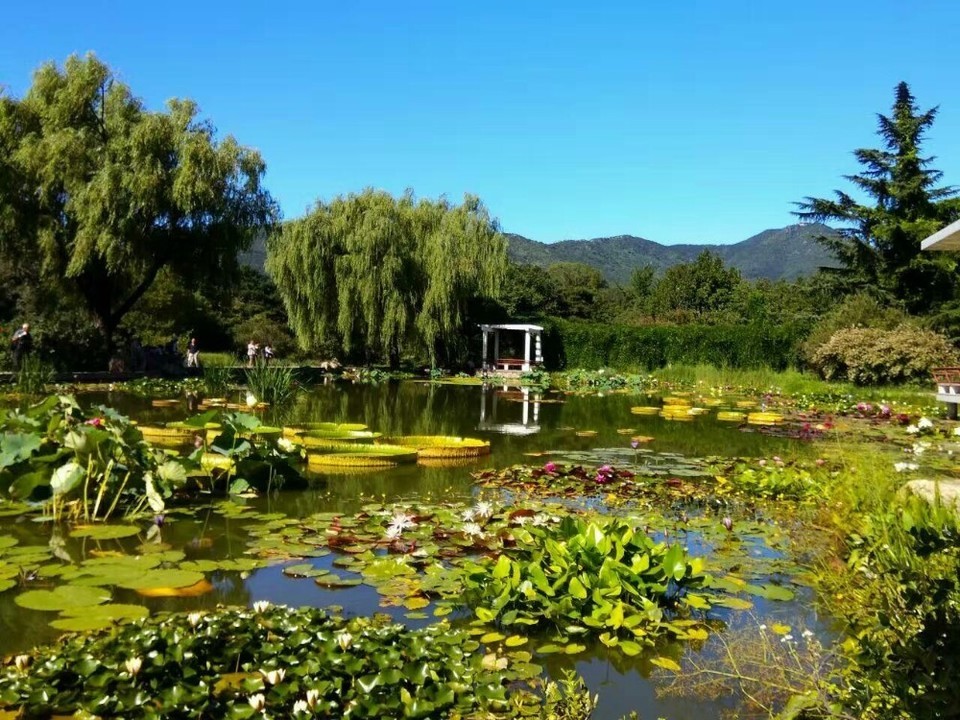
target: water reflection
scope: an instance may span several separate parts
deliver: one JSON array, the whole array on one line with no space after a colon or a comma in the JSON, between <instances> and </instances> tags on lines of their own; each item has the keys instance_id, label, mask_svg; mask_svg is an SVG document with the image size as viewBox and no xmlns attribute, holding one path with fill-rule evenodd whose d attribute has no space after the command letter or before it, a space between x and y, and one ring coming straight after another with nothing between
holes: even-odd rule
<instances>
[{"instance_id":1,"label":"water reflection","mask_svg":"<svg viewBox=\"0 0 960 720\"><path fill-rule=\"evenodd\" d=\"M480 419L477 428L482 431L486 432L510 435L531 435L540 432L539 418L542 393L539 391L533 391L529 388L511 388L504 386L500 389L485 384L481 389ZM512 400L519 400L521 405L519 422L498 422L498 401L501 397ZM502 415L514 416L518 413L514 412L509 413L503 412ZM490 407L489 417L487 410L489 403Z\"/></svg>"}]
</instances>

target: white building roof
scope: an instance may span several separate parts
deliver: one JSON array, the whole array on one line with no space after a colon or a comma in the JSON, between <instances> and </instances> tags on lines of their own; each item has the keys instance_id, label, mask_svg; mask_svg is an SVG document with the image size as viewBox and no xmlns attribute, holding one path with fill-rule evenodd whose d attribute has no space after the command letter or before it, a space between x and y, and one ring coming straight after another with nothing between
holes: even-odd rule
<instances>
[{"instance_id":1,"label":"white building roof","mask_svg":"<svg viewBox=\"0 0 960 720\"><path fill-rule=\"evenodd\" d=\"M497 330L520 331L542 331L544 327L531 324L505 323L507 324L480 324L480 327L485 330Z\"/></svg>"},{"instance_id":2,"label":"white building roof","mask_svg":"<svg viewBox=\"0 0 960 720\"><path fill-rule=\"evenodd\" d=\"M921 250L953 251L960 250L960 219L922 241Z\"/></svg>"}]
</instances>

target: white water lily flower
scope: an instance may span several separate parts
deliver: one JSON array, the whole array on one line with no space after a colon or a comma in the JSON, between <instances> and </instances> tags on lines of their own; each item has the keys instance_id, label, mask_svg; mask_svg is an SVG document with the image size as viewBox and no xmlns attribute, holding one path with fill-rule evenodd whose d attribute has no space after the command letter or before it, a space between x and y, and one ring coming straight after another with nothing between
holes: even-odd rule
<instances>
[{"instance_id":1,"label":"white water lily flower","mask_svg":"<svg viewBox=\"0 0 960 720\"><path fill-rule=\"evenodd\" d=\"M933 427L933 422L926 417L922 417L917 424L918 429L928 429Z\"/></svg>"},{"instance_id":2,"label":"white water lily flower","mask_svg":"<svg viewBox=\"0 0 960 720\"><path fill-rule=\"evenodd\" d=\"M390 525L399 527L402 530L412 529L418 526L414 519L414 515L409 515L404 512L396 512L391 519Z\"/></svg>"},{"instance_id":3,"label":"white water lily flower","mask_svg":"<svg viewBox=\"0 0 960 720\"><path fill-rule=\"evenodd\" d=\"M894 468L896 472L900 473L910 471L914 471L919 469L919 465L915 463L903 462L899 462L894 464Z\"/></svg>"},{"instance_id":4,"label":"white water lily flower","mask_svg":"<svg viewBox=\"0 0 960 720\"><path fill-rule=\"evenodd\" d=\"M249 407L254 407L258 403L258 399L251 392L247 392L245 399L246 405Z\"/></svg>"},{"instance_id":5,"label":"white water lily flower","mask_svg":"<svg viewBox=\"0 0 960 720\"><path fill-rule=\"evenodd\" d=\"M402 534L402 530L400 527L393 525L389 525L385 533L385 538L388 540L395 540L400 538Z\"/></svg>"},{"instance_id":6,"label":"white water lily flower","mask_svg":"<svg viewBox=\"0 0 960 720\"><path fill-rule=\"evenodd\" d=\"M533 517L525 515L521 515L512 518L511 522L516 525L523 526L532 521Z\"/></svg>"},{"instance_id":7,"label":"white water lily flower","mask_svg":"<svg viewBox=\"0 0 960 720\"><path fill-rule=\"evenodd\" d=\"M782 637L781 640L782 643L787 643L793 640L794 639L792 635L791 634L787 634Z\"/></svg>"},{"instance_id":8,"label":"white water lily flower","mask_svg":"<svg viewBox=\"0 0 960 720\"><path fill-rule=\"evenodd\" d=\"M923 454L927 449L931 447L930 443L920 442L921 443L916 443L912 446L912 450L913 454L918 455Z\"/></svg>"},{"instance_id":9,"label":"white water lily flower","mask_svg":"<svg viewBox=\"0 0 960 720\"><path fill-rule=\"evenodd\" d=\"M483 528L478 524L473 522L469 522L464 524L462 529L465 535L470 536L474 536L482 539L484 536Z\"/></svg>"},{"instance_id":10,"label":"white water lily flower","mask_svg":"<svg viewBox=\"0 0 960 720\"><path fill-rule=\"evenodd\" d=\"M25 672L30 665L32 661L31 655L22 654L18 655L14 658L14 664L17 670L21 672Z\"/></svg>"},{"instance_id":11,"label":"white water lily flower","mask_svg":"<svg viewBox=\"0 0 960 720\"><path fill-rule=\"evenodd\" d=\"M142 666L142 659L138 657L134 657L136 658L131 658L125 661L125 668L128 673L133 676L136 676L139 672Z\"/></svg>"},{"instance_id":12,"label":"white water lily flower","mask_svg":"<svg viewBox=\"0 0 960 720\"><path fill-rule=\"evenodd\" d=\"M294 715L303 714L310 714L310 708L305 700L297 700L294 704L292 711Z\"/></svg>"},{"instance_id":13,"label":"white water lily flower","mask_svg":"<svg viewBox=\"0 0 960 720\"><path fill-rule=\"evenodd\" d=\"M263 601L258 601L253 604L252 609L258 613L262 613L272 605L269 601L262 600Z\"/></svg>"},{"instance_id":14,"label":"white water lily flower","mask_svg":"<svg viewBox=\"0 0 960 720\"><path fill-rule=\"evenodd\" d=\"M287 453L291 453L295 451L297 446L293 442L286 438L282 437L277 440L277 445L280 450Z\"/></svg>"},{"instance_id":15,"label":"white water lily flower","mask_svg":"<svg viewBox=\"0 0 960 720\"><path fill-rule=\"evenodd\" d=\"M472 508L466 510L462 513L462 517L465 522L470 522L474 521L476 516L475 512ZM960 428L957 429L960 430Z\"/></svg>"},{"instance_id":16,"label":"white water lily flower","mask_svg":"<svg viewBox=\"0 0 960 720\"><path fill-rule=\"evenodd\" d=\"M911 435L920 433L919 432L919 427L915 425L908 425L905 431L907 434L911 434Z\"/></svg>"},{"instance_id":17,"label":"white water lily flower","mask_svg":"<svg viewBox=\"0 0 960 720\"><path fill-rule=\"evenodd\" d=\"M285 669L278 669L269 671L262 669L259 671L266 681L271 685L275 685L283 681L285 674Z\"/></svg>"},{"instance_id":18,"label":"white water lily flower","mask_svg":"<svg viewBox=\"0 0 960 720\"><path fill-rule=\"evenodd\" d=\"M352 644L353 640L353 636L348 632L344 631L337 634L334 638L341 650L347 650Z\"/></svg>"},{"instance_id":19,"label":"white water lily flower","mask_svg":"<svg viewBox=\"0 0 960 720\"><path fill-rule=\"evenodd\" d=\"M550 517L543 513L538 513L532 517L532 525L536 527L542 527L547 525L550 521Z\"/></svg>"},{"instance_id":20,"label":"white water lily flower","mask_svg":"<svg viewBox=\"0 0 960 720\"><path fill-rule=\"evenodd\" d=\"M480 518L490 518L493 513L493 507L491 503L486 501L479 501L474 508L475 515Z\"/></svg>"},{"instance_id":21,"label":"white water lily flower","mask_svg":"<svg viewBox=\"0 0 960 720\"><path fill-rule=\"evenodd\" d=\"M307 706L311 709L315 708L319 699L320 695L319 691L315 689L311 689L306 691L306 702Z\"/></svg>"},{"instance_id":22,"label":"white water lily flower","mask_svg":"<svg viewBox=\"0 0 960 720\"><path fill-rule=\"evenodd\" d=\"M263 711L265 707L266 701L265 696L259 692L248 697L248 704L256 711Z\"/></svg>"},{"instance_id":23,"label":"white water lily flower","mask_svg":"<svg viewBox=\"0 0 960 720\"><path fill-rule=\"evenodd\" d=\"M202 613L198 612L193 612L188 615L188 621L192 627L196 627L199 623L203 617Z\"/></svg>"},{"instance_id":24,"label":"white water lily flower","mask_svg":"<svg viewBox=\"0 0 960 720\"><path fill-rule=\"evenodd\" d=\"M802 633L803 638L808 638L813 637L814 633L808 629L805 629Z\"/></svg>"}]
</instances>

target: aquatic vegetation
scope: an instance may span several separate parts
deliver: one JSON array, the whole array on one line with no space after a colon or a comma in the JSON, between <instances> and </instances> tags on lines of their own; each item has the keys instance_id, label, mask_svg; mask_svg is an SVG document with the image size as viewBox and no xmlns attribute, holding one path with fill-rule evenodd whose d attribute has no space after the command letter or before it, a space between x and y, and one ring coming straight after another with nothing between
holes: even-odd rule
<instances>
[{"instance_id":1,"label":"aquatic vegetation","mask_svg":"<svg viewBox=\"0 0 960 720\"><path fill-rule=\"evenodd\" d=\"M956 709L955 679L960 671L960 520L954 510L912 495L893 498L890 503L860 517L847 539L848 553L846 571L825 568L819 577L826 606L837 616L850 624L852 630L840 647L849 662L843 702L858 718L904 718L950 716Z\"/></svg>"},{"instance_id":2,"label":"aquatic vegetation","mask_svg":"<svg viewBox=\"0 0 960 720\"><path fill-rule=\"evenodd\" d=\"M667 622L686 611L711 607L705 595L693 592L704 588L708 581L702 559L688 557L681 545L658 542L622 520L583 519L567 516L556 525L526 524L513 531L516 547L480 562L467 562L464 567L465 601L474 609L478 620L509 630L551 629L567 636L598 635L601 641L632 656L662 633L672 633L685 637L707 634L699 622Z\"/></svg>"},{"instance_id":3,"label":"aquatic vegetation","mask_svg":"<svg viewBox=\"0 0 960 720\"><path fill-rule=\"evenodd\" d=\"M566 716L586 720L594 704L577 678L538 694L537 683L517 684L530 676L515 657L484 655L480 641L443 623L418 630L366 618L346 619L315 609L294 609L266 604L253 609L229 609L189 614L164 614L126 624L108 633L70 636L56 647L39 649L2 668L0 707L14 711L24 708L33 716L80 713L129 718L149 718L190 716L248 718L268 713L271 718L348 715L356 718L467 716L515 717L553 711L570 703L581 708L581 714Z\"/></svg>"},{"instance_id":4,"label":"aquatic vegetation","mask_svg":"<svg viewBox=\"0 0 960 720\"><path fill-rule=\"evenodd\" d=\"M419 459L449 459L478 457L490 453L490 442L474 438L439 436L396 436L376 441L416 449Z\"/></svg>"},{"instance_id":5,"label":"aquatic vegetation","mask_svg":"<svg viewBox=\"0 0 960 720\"><path fill-rule=\"evenodd\" d=\"M297 372L295 367L276 363L271 364L258 360L253 366L245 369L245 382L250 391L257 400L273 404L279 404L286 400L294 393L297 383L296 376Z\"/></svg>"},{"instance_id":6,"label":"aquatic vegetation","mask_svg":"<svg viewBox=\"0 0 960 720\"><path fill-rule=\"evenodd\" d=\"M22 358L20 366L15 375L15 385L17 393L28 396L35 396L44 393L47 387L55 381L55 372L53 366L46 362L37 353L29 353Z\"/></svg>"}]
</instances>

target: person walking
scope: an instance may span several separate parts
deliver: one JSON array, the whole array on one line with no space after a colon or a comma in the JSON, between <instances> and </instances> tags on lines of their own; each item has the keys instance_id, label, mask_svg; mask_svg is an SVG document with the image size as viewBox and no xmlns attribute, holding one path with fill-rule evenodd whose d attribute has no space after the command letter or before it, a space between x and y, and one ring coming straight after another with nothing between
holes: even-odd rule
<instances>
[{"instance_id":1,"label":"person walking","mask_svg":"<svg viewBox=\"0 0 960 720\"><path fill-rule=\"evenodd\" d=\"M23 323L23 325L15 332L11 341L13 355L14 369L19 370L25 356L29 354L32 350L33 341L30 332L30 327L29 323Z\"/></svg>"},{"instance_id":2,"label":"person walking","mask_svg":"<svg viewBox=\"0 0 960 720\"><path fill-rule=\"evenodd\" d=\"M192 337L187 345L186 364L186 368L200 368L199 359L199 349L197 341L195 337Z\"/></svg>"},{"instance_id":3,"label":"person walking","mask_svg":"<svg viewBox=\"0 0 960 720\"><path fill-rule=\"evenodd\" d=\"M263 358L265 363L268 364L274 359L274 351L270 342L268 341L265 345L263 349Z\"/></svg>"},{"instance_id":4,"label":"person walking","mask_svg":"<svg viewBox=\"0 0 960 720\"><path fill-rule=\"evenodd\" d=\"M255 363L259 349L259 346L252 338L247 345L247 349L248 367L253 367Z\"/></svg>"}]
</instances>

